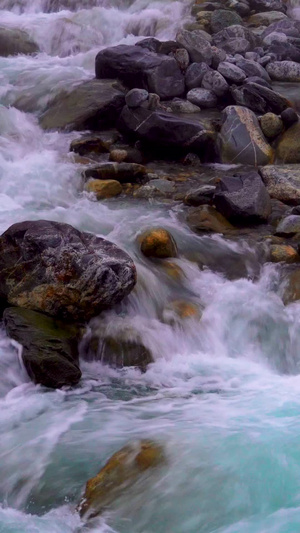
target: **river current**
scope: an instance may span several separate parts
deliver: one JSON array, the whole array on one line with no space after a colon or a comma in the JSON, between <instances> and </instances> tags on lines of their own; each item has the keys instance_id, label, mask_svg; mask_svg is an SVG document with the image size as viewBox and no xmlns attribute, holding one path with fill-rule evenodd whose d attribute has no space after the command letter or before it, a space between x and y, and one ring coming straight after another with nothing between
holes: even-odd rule
<instances>
[{"instance_id":1,"label":"river current","mask_svg":"<svg viewBox=\"0 0 300 533\"><path fill-rule=\"evenodd\" d=\"M81 190L80 168L68 154L69 143L79 134L45 133L38 127L38 117L55 94L93 76L95 54L102 47L118 43L134 43L143 36L154 35L163 40L174 37L176 30L189 16L189 3L169 0L116 0L112 2L103 0L0 0L0 24L26 29L43 51L36 57L19 56L0 59L0 233L14 222L42 218L70 223L77 228L107 237L129 252L137 264L138 285L120 311L107 313L106 320L136 327L156 359L143 374L134 369L114 370L96 361L81 361L82 382L72 390L46 390L30 382L20 362L19 348L0 331L0 533L7 533L262 533L297 533L300 529L300 304L283 305L278 265L263 265L260 252L241 239L238 243L216 236L196 236L180 220L180 212L157 204L129 201L94 202ZM100 518L87 525L81 522L75 509L87 479L95 474L110 456L130 440L150 437L165 445L168 461L162 468L144 477L117 500L112 508ZM174 261L185 273L180 283L141 257L135 240L142 229L162 225L173 233L181 255ZM178 298L188 298L204 309L201 323L192 320L173 326L161 322L161 311L167 303ZM200 269L198 264L208 259L208 266ZM241 274L231 275L237 264Z\"/></svg>"}]
</instances>

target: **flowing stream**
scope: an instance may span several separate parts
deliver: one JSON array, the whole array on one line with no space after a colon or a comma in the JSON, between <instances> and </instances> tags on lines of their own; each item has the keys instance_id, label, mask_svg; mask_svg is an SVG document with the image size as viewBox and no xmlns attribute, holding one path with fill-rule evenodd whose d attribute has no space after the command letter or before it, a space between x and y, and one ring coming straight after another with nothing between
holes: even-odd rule
<instances>
[{"instance_id":1,"label":"flowing stream","mask_svg":"<svg viewBox=\"0 0 300 533\"><path fill-rule=\"evenodd\" d=\"M102 365L99 361L81 362L83 379L73 390L46 390L30 382L20 362L18 347L0 331L0 533L76 533L80 532L155 533L294 533L300 530L300 303L284 306L278 265L264 264L259 251L241 239L238 243L216 236L196 236L180 221L180 210L141 201L93 202L80 190L80 169L68 154L69 143L79 134L44 133L38 126L38 116L55 94L93 76L95 54L102 47L117 43L132 43L143 36L154 35L162 39L173 38L177 28L189 15L189 2L166 0L65 1L33 0L1 0L1 24L26 29L43 50L38 56L0 58L0 233L17 221L45 218L69 223L78 228L104 236L126 249L136 262L139 282L136 288L118 312L107 313L106 320L137 328L156 360L145 373L132 369L118 371ZM75 508L87 479L95 474L110 456L130 440L150 437L165 445L168 461L162 468L145 476L117 500L111 510L90 525L82 524ZM135 238L143 228L162 225L171 231L178 244L180 255L174 262L183 272L183 280L173 279L157 265L141 258ZM161 320L163 309L170 302L184 297L203 308L202 322L191 320L171 326Z\"/></svg>"}]
</instances>

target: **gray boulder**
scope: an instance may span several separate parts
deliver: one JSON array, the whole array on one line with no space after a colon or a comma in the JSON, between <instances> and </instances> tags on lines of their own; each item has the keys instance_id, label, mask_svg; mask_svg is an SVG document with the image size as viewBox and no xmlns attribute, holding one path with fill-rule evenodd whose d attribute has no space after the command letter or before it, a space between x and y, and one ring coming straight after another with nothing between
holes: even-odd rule
<instances>
[{"instance_id":1,"label":"gray boulder","mask_svg":"<svg viewBox=\"0 0 300 533\"><path fill-rule=\"evenodd\" d=\"M207 64L202 62L203 63L192 63L187 69L185 76L185 83L188 90L196 88L201 86L202 80L204 76L204 74L210 70L210 68Z\"/></svg>"},{"instance_id":2,"label":"gray boulder","mask_svg":"<svg viewBox=\"0 0 300 533\"><path fill-rule=\"evenodd\" d=\"M289 215L281 220L278 225L276 229L276 235L286 237L291 237L296 234L300 234L300 216L298 215Z\"/></svg>"},{"instance_id":3,"label":"gray boulder","mask_svg":"<svg viewBox=\"0 0 300 533\"><path fill-rule=\"evenodd\" d=\"M241 17L234 11L222 9L217 9L212 13L211 22L211 27L212 33L216 33L230 26L235 25L242 25L243 22Z\"/></svg>"},{"instance_id":4,"label":"gray boulder","mask_svg":"<svg viewBox=\"0 0 300 533\"><path fill-rule=\"evenodd\" d=\"M243 59L239 61L236 64L240 69L244 71L247 76L257 76L266 80L266 81L270 81L270 78L268 74L264 68L258 63L252 60Z\"/></svg>"},{"instance_id":5,"label":"gray boulder","mask_svg":"<svg viewBox=\"0 0 300 533\"><path fill-rule=\"evenodd\" d=\"M206 73L205 74L202 80L202 87L209 90L213 92L218 96L220 97L225 95L228 91L229 90L229 86L224 77L217 71L213 71L213 70Z\"/></svg>"},{"instance_id":6,"label":"gray boulder","mask_svg":"<svg viewBox=\"0 0 300 533\"><path fill-rule=\"evenodd\" d=\"M219 32L213 36L213 40L215 45L230 54L240 53L244 53L251 50L260 45L260 38L255 35L250 29L240 25L235 25L227 28Z\"/></svg>"},{"instance_id":7,"label":"gray boulder","mask_svg":"<svg viewBox=\"0 0 300 533\"><path fill-rule=\"evenodd\" d=\"M212 59L212 52L210 43L208 41L195 31L191 32L192 31L182 30L177 34L176 39L177 43L188 51L192 62L200 63L203 62L207 64L207 65L211 65Z\"/></svg>"},{"instance_id":8,"label":"gray boulder","mask_svg":"<svg viewBox=\"0 0 300 533\"><path fill-rule=\"evenodd\" d=\"M270 111L279 114L285 109L289 107L289 103L287 99L276 92L268 88L255 83L246 83L241 87L237 87L231 90L235 101L239 105L243 105L256 112L265 114Z\"/></svg>"},{"instance_id":9,"label":"gray boulder","mask_svg":"<svg viewBox=\"0 0 300 533\"><path fill-rule=\"evenodd\" d=\"M257 12L277 11L284 12L286 11L286 8L284 4L281 0L250 0L250 7Z\"/></svg>"},{"instance_id":10,"label":"gray boulder","mask_svg":"<svg viewBox=\"0 0 300 533\"><path fill-rule=\"evenodd\" d=\"M257 118L253 112L245 107L235 106L228 106L224 111L224 121L219 136L218 142L220 151L221 161L225 163L246 164L254 166L265 165L271 162L273 155L273 151L271 147L267 142L259 126Z\"/></svg>"},{"instance_id":11,"label":"gray boulder","mask_svg":"<svg viewBox=\"0 0 300 533\"><path fill-rule=\"evenodd\" d=\"M197 88L190 90L187 94L187 99L194 104L198 106L200 106L200 108L214 108L217 104L217 98L216 94L212 91L207 89L201 88Z\"/></svg>"},{"instance_id":12,"label":"gray boulder","mask_svg":"<svg viewBox=\"0 0 300 533\"><path fill-rule=\"evenodd\" d=\"M0 26L0 56L5 57L10 56L14 56L20 54L29 55L37 53L40 51L38 46L29 36L25 31L18 29L14 29Z\"/></svg>"},{"instance_id":13,"label":"gray boulder","mask_svg":"<svg viewBox=\"0 0 300 533\"><path fill-rule=\"evenodd\" d=\"M269 194L258 173L253 171L249 173L235 176L226 176L218 182L214 198L214 203L218 211L225 217L232 222L237 223L258 223L266 221L271 212L271 206Z\"/></svg>"},{"instance_id":14,"label":"gray boulder","mask_svg":"<svg viewBox=\"0 0 300 533\"><path fill-rule=\"evenodd\" d=\"M300 21L287 18L286 19L275 22L267 27L263 32L261 36L263 40L267 35L268 35L274 32L284 34L288 37L299 38L300 26Z\"/></svg>"},{"instance_id":15,"label":"gray boulder","mask_svg":"<svg viewBox=\"0 0 300 533\"><path fill-rule=\"evenodd\" d=\"M12 225L0 238L0 298L12 305L43 312L53 317L85 321L100 313L100 311L117 303L130 293L136 282L136 270L133 262L129 256L114 244L92 234L81 232L67 224L43 220L22 222Z\"/></svg>"},{"instance_id":16,"label":"gray boulder","mask_svg":"<svg viewBox=\"0 0 300 533\"><path fill-rule=\"evenodd\" d=\"M97 54L95 66L97 79L112 78L119 78L128 88L141 88L157 94L163 99L171 98L177 96L181 96L184 92L184 78L176 60L172 57L152 52L147 49L140 46L119 45L114 47L108 48L101 51Z\"/></svg>"},{"instance_id":17,"label":"gray boulder","mask_svg":"<svg viewBox=\"0 0 300 533\"><path fill-rule=\"evenodd\" d=\"M40 124L43 129L64 129L69 130L98 129L103 125L113 125L115 122L125 102L125 95L117 87L116 81L108 80L98 80L95 79L82 83L69 92L63 91L57 95L40 118Z\"/></svg>"},{"instance_id":18,"label":"gray boulder","mask_svg":"<svg viewBox=\"0 0 300 533\"><path fill-rule=\"evenodd\" d=\"M8 336L22 345L22 359L29 376L34 382L52 388L58 388L75 385L80 381L81 373L79 366L78 345L80 334L78 327L69 325L37 312L17 307L10 307L5 310L3 315L4 323Z\"/></svg>"},{"instance_id":19,"label":"gray boulder","mask_svg":"<svg viewBox=\"0 0 300 533\"><path fill-rule=\"evenodd\" d=\"M221 62L218 67L218 71L227 81L237 83L241 83L246 79L246 75L244 71L240 68L237 66L231 63L224 61L226 62Z\"/></svg>"},{"instance_id":20,"label":"gray boulder","mask_svg":"<svg viewBox=\"0 0 300 533\"><path fill-rule=\"evenodd\" d=\"M267 71L272 80L281 81L285 81L289 82L300 81L300 64L292 61L277 61L268 64L266 68Z\"/></svg>"},{"instance_id":21,"label":"gray boulder","mask_svg":"<svg viewBox=\"0 0 300 533\"><path fill-rule=\"evenodd\" d=\"M121 114L119 122L119 128L122 133L132 136L135 139L140 139L159 148L177 148L179 152L195 151L201 155L214 143L214 132L199 121L187 118L179 117L169 113L155 112L142 108L132 111L125 105Z\"/></svg>"},{"instance_id":22,"label":"gray boulder","mask_svg":"<svg viewBox=\"0 0 300 533\"><path fill-rule=\"evenodd\" d=\"M130 90L126 95L125 98L126 105L128 105L128 107L134 108L138 107L144 102L148 100L149 94L145 89L136 89L138 88Z\"/></svg>"}]
</instances>

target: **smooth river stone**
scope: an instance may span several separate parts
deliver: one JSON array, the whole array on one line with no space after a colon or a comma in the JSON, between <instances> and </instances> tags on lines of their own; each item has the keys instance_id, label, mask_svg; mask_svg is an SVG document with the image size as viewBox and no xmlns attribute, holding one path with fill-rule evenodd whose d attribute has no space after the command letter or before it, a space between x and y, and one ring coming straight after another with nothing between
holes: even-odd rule
<instances>
[{"instance_id":1,"label":"smooth river stone","mask_svg":"<svg viewBox=\"0 0 300 533\"><path fill-rule=\"evenodd\" d=\"M276 61L268 64L266 67L268 73L272 80L290 82L296 81L300 81L300 64L293 61Z\"/></svg>"},{"instance_id":2,"label":"smooth river stone","mask_svg":"<svg viewBox=\"0 0 300 533\"><path fill-rule=\"evenodd\" d=\"M229 106L224 110L225 118L218 140L222 163L246 164L256 166L265 165L271 162L273 158L273 151L271 147L267 142L260 128L257 118L253 112L246 108L241 106Z\"/></svg>"}]
</instances>

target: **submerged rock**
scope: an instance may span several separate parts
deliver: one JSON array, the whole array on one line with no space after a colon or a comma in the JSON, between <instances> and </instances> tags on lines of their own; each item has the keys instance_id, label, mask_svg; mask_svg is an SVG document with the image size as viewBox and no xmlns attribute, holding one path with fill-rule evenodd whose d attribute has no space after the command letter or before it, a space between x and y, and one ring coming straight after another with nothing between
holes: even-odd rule
<instances>
[{"instance_id":1,"label":"submerged rock","mask_svg":"<svg viewBox=\"0 0 300 533\"><path fill-rule=\"evenodd\" d=\"M92 179L86 183L85 187L85 191L95 193L97 200L106 199L114 197L119 195L122 191L122 187L119 181L113 180L108 180Z\"/></svg>"},{"instance_id":2,"label":"submerged rock","mask_svg":"<svg viewBox=\"0 0 300 533\"><path fill-rule=\"evenodd\" d=\"M27 32L19 29L3 27L1 25L0 30L0 55L5 57L10 56L14 56L20 54L28 55L37 53L40 51L38 46L30 37Z\"/></svg>"},{"instance_id":3,"label":"submerged rock","mask_svg":"<svg viewBox=\"0 0 300 533\"><path fill-rule=\"evenodd\" d=\"M138 239L140 243L141 251L146 257L163 259L164 258L177 257L177 249L175 241L171 234L167 230L163 228L154 228L144 232L140 235Z\"/></svg>"},{"instance_id":4,"label":"submerged rock","mask_svg":"<svg viewBox=\"0 0 300 533\"><path fill-rule=\"evenodd\" d=\"M164 322L170 325L175 325L179 324L183 321L190 320L200 320L202 314L199 308L199 306L192 302L183 300L175 300L167 305L164 309L162 318Z\"/></svg>"},{"instance_id":5,"label":"submerged rock","mask_svg":"<svg viewBox=\"0 0 300 533\"><path fill-rule=\"evenodd\" d=\"M121 183L134 182L145 177L147 173L146 168L142 165L134 163L123 163L110 162L106 163L102 163L98 165L91 168L86 169L83 174L85 179L93 178L99 180L116 180Z\"/></svg>"},{"instance_id":6,"label":"submerged rock","mask_svg":"<svg viewBox=\"0 0 300 533\"><path fill-rule=\"evenodd\" d=\"M30 378L36 383L52 388L58 388L75 385L79 382L81 375L78 357L78 342L80 334L78 327L69 325L37 312L17 307L6 308L3 315L5 327L8 335L23 346L22 357L24 364Z\"/></svg>"},{"instance_id":7,"label":"submerged rock","mask_svg":"<svg viewBox=\"0 0 300 533\"><path fill-rule=\"evenodd\" d=\"M115 78L120 79L127 87L145 89L150 92L159 95L163 100L177 96L182 96L184 92L184 78L176 60L169 56L152 52L147 49L140 46L120 45L113 47L104 49L97 54L96 59L96 79Z\"/></svg>"},{"instance_id":8,"label":"submerged rock","mask_svg":"<svg viewBox=\"0 0 300 533\"><path fill-rule=\"evenodd\" d=\"M219 142L221 158L223 163L227 163L246 164L254 166L265 165L271 162L273 157L273 151L271 147L267 142L261 130L257 119L254 113L250 110L244 107L238 106L229 106L224 110L225 119L219 135Z\"/></svg>"},{"instance_id":9,"label":"submerged rock","mask_svg":"<svg viewBox=\"0 0 300 533\"><path fill-rule=\"evenodd\" d=\"M87 482L83 498L78 508L80 515L86 517L95 516L103 511L112 504L115 499L138 479L141 474L147 470L165 462L165 457L163 447L159 444L150 440L140 440L127 445L113 455L96 476L92 478Z\"/></svg>"},{"instance_id":10,"label":"submerged rock","mask_svg":"<svg viewBox=\"0 0 300 533\"><path fill-rule=\"evenodd\" d=\"M94 235L79 231L67 224L43 220L22 222L12 225L0 238L0 297L9 304L43 312L55 317L86 321L98 314L102 310L115 304L129 294L136 282L136 270L133 262L129 256L114 244Z\"/></svg>"},{"instance_id":11,"label":"submerged rock","mask_svg":"<svg viewBox=\"0 0 300 533\"><path fill-rule=\"evenodd\" d=\"M187 222L191 229L195 231L206 232L214 232L218 233L225 234L229 232L234 229L230 222L220 213L213 207L206 205L201 205L203 206L192 208L190 209L187 216Z\"/></svg>"},{"instance_id":12,"label":"submerged rock","mask_svg":"<svg viewBox=\"0 0 300 533\"><path fill-rule=\"evenodd\" d=\"M215 205L218 211L225 216L228 220L240 223L257 223L266 221L271 213L271 206L269 194L258 173L252 172L236 176L226 176L219 181L217 185L214 200Z\"/></svg>"},{"instance_id":13,"label":"submerged rock","mask_svg":"<svg viewBox=\"0 0 300 533\"><path fill-rule=\"evenodd\" d=\"M117 88L115 80L99 80L93 79L80 84L70 92L63 91L57 95L40 118L40 124L43 129L66 129L70 130L99 129L99 126L106 125L110 126L114 124L125 102L125 95Z\"/></svg>"}]
</instances>

